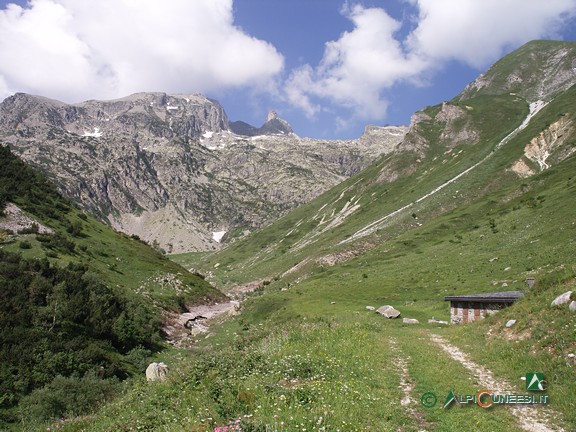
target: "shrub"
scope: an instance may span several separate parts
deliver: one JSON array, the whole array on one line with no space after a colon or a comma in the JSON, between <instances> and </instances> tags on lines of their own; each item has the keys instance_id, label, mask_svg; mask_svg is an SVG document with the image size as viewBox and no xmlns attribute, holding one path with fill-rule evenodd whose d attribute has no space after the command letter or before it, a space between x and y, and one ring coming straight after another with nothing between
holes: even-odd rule
<instances>
[{"instance_id":1,"label":"shrub","mask_svg":"<svg viewBox=\"0 0 576 432\"><path fill-rule=\"evenodd\" d=\"M73 254L75 251L75 243L64 235L58 232L52 234L37 234L36 239L48 248L65 254Z\"/></svg>"},{"instance_id":2,"label":"shrub","mask_svg":"<svg viewBox=\"0 0 576 432\"><path fill-rule=\"evenodd\" d=\"M26 240L22 240L21 242L20 240L19 247L21 249L30 249L32 248L32 244L28 241Z\"/></svg>"},{"instance_id":3,"label":"shrub","mask_svg":"<svg viewBox=\"0 0 576 432\"><path fill-rule=\"evenodd\" d=\"M34 223L32 223L31 226L24 228L21 229L16 232L19 234L36 234L39 232L39 228L38 224Z\"/></svg>"},{"instance_id":4,"label":"shrub","mask_svg":"<svg viewBox=\"0 0 576 432\"><path fill-rule=\"evenodd\" d=\"M22 399L20 406L23 420L34 421L42 421L59 418L76 416L93 412L96 408L119 392L119 383L117 379L100 379L92 373L80 378L76 376L68 377L57 376L52 382L40 389L36 390L28 396Z\"/></svg>"},{"instance_id":5,"label":"shrub","mask_svg":"<svg viewBox=\"0 0 576 432\"><path fill-rule=\"evenodd\" d=\"M82 231L83 227L81 223L77 221L73 221L75 222L68 222L66 229L66 231L70 234L75 237L81 237L82 235Z\"/></svg>"},{"instance_id":6,"label":"shrub","mask_svg":"<svg viewBox=\"0 0 576 432\"><path fill-rule=\"evenodd\" d=\"M149 363L149 358L153 352L151 350L147 349L141 345L140 345L128 352L125 357L125 361L132 365L137 373L144 373Z\"/></svg>"}]
</instances>

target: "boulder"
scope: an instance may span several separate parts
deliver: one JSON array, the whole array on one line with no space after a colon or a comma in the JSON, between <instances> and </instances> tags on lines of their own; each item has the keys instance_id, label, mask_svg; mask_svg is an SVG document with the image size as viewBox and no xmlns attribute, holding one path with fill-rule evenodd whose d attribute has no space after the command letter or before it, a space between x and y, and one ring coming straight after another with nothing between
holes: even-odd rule
<instances>
[{"instance_id":1,"label":"boulder","mask_svg":"<svg viewBox=\"0 0 576 432\"><path fill-rule=\"evenodd\" d=\"M240 315L241 311L241 304L240 302L235 300L232 300L229 302L232 307L228 310L228 316L235 316Z\"/></svg>"},{"instance_id":2,"label":"boulder","mask_svg":"<svg viewBox=\"0 0 576 432\"><path fill-rule=\"evenodd\" d=\"M516 320L512 319L508 321L507 320L506 327L508 328L512 327L516 322Z\"/></svg>"},{"instance_id":3,"label":"boulder","mask_svg":"<svg viewBox=\"0 0 576 432\"><path fill-rule=\"evenodd\" d=\"M377 313L387 318L397 318L399 317L401 313L393 307L389 305L385 305L376 310L376 314Z\"/></svg>"},{"instance_id":4,"label":"boulder","mask_svg":"<svg viewBox=\"0 0 576 432\"><path fill-rule=\"evenodd\" d=\"M569 310L572 312L576 312L576 301L572 301L569 306Z\"/></svg>"},{"instance_id":5,"label":"boulder","mask_svg":"<svg viewBox=\"0 0 576 432\"><path fill-rule=\"evenodd\" d=\"M419 321L417 319L407 318L403 318L403 323L408 324L419 324Z\"/></svg>"},{"instance_id":6,"label":"boulder","mask_svg":"<svg viewBox=\"0 0 576 432\"><path fill-rule=\"evenodd\" d=\"M552 301L551 306L556 306L564 304L570 302L572 299L572 291L568 291L559 296L555 299Z\"/></svg>"},{"instance_id":7,"label":"boulder","mask_svg":"<svg viewBox=\"0 0 576 432\"><path fill-rule=\"evenodd\" d=\"M208 327L204 326L200 324L198 324L190 330L190 335L194 337L208 332Z\"/></svg>"},{"instance_id":8,"label":"boulder","mask_svg":"<svg viewBox=\"0 0 576 432\"><path fill-rule=\"evenodd\" d=\"M148 381L164 381L168 372L168 366L162 362L158 363L154 362L147 367L146 372L146 376Z\"/></svg>"}]
</instances>

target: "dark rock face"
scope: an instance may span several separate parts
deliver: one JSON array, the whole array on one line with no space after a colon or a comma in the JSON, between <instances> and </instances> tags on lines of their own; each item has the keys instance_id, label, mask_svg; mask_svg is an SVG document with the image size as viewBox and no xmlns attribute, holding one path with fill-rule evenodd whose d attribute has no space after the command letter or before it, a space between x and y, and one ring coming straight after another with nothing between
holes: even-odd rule
<instances>
[{"instance_id":1,"label":"dark rock face","mask_svg":"<svg viewBox=\"0 0 576 432\"><path fill-rule=\"evenodd\" d=\"M200 95L170 95L163 93L141 93L112 101L88 101L71 105L41 97L22 94L11 96L0 104L0 142L11 147L20 157L40 169L68 196L84 208L117 229L151 242L155 241L168 252L216 249L224 241L270 222L296 206L308 201L366 166L381 154L391 151L403 137L406 128L376 128L355 141L326 141L303 139L294 134L289 124L272 113L260 129L241 122L230 123L220 103Z\"/></svg>"},{"instance_id":2,"label":"dark rock face","mask_svg":"<svg viewBox=\"0 0 576 432\"><path fill-rule=\"evenodd\" d=\"M285 120L278 118L276 111L271 111L268 115L266 122L259 128L250 125L242 121L238 121L229 123L230 129L233 132L238 135L248 136L273 135L289 135L294 133L290 125Z\"/></svg>"}]
</instances>

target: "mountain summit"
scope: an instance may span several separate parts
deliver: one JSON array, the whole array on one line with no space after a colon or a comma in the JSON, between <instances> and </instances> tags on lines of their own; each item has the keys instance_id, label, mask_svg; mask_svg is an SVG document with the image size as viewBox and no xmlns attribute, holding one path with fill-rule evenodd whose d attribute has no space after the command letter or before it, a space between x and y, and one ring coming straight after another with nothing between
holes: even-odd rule
<instances>
[{"instance_id":1,"label":"mountain summit","mask_svg":"<svg viewBox=\"0 0 576 432\"><path fill-rule=\"evenodd\" d=\"M294 133L289 123L278 116L276 111L272 110L268 113L266 121L259 129L242 121L230 122L229 125L231 131L238 135L248 136L271 135L290 135Z\"/></svg>"}]
</instances>

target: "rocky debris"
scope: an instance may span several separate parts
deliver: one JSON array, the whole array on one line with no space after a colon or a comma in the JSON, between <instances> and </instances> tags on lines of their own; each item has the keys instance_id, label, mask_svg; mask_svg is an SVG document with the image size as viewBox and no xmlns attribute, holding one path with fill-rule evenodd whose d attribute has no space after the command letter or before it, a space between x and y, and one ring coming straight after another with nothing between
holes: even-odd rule
<instances>
[{"instance_id":1,"label":"rocky debris","mask_svg":"<svg viewBox=\"0 0 576 432\"><path fill-rule=\"evenodd\" d=\"M567 355L567 364L570 366L575 366L576 364L576 354L572 353L571 353Z\"/></svg>"},{"instance_id":2,"label":"rocky debris","mask_svg":"<svg viewBox=\"0 0 576 432\"><path fill-rule=\"evenodd\" d=\"M203 316L199 315L189 319L184 323L184 327L188 329L199 326L201 320L206 320L207 318Z\"/></svg>"},{"instance_id":3,"label":"rocky debris","mask_svg":"<svg viewBox=\"0 0 576 432\"><path fill-rule=\"evenodd\" d=\"M161 362L159 363L153 362L147 367L146 372L146 377L148 381L164 381L168 372L169 368L165 363Z\"/></svg>"},{"instance_id":4,"label":"rocky debris","mask_svg":"<svg viewBox=\"0 0 576 432\"><path fill-rule=\"evenodd\" d=\"M517 321L513 319L509 319L511 320L508 320L505 326L508 328L510 328L514 325L515 325Z\"/></svg>"},{"instance_id":5,"label":"rocky debris","mask_svg":"<svg viewBox=\"0 0 576 432\"><path fill-rule=\"evenodd\" d=\"M375 309L375 307L371 306L366 306L366 310L370 311L374 311Z\"/></svg>"},{"instance_id":6,"label":"rocky debris","mask_svg":"<svg viewBox=\"0 0 576 432\"><path fill-rule=\"evenodd\" d=\"M228 315L231 316L236 316L240 314L241 312L241 304L239 301L233 300L231 301L230 302L231 307L228 311Z\"/></svg>"},{"instance_id":7,"label":"rocky debris","mask_svg":"<svg viewBox=\"0 0 576 432\"><path fill-rule=\"evenodd\" d=\"M430 319L428 321L429 324L440 324L449 325L449 322L447 321L441 320L437 320L434 318Z\"/></svg>"},{"instance_id":8,"label":"rocky debris","mask_svg":"<svg viewBox=\"0 0 576 432\"><path fill-rule=\"evenodd\" d=\"M168 342L176 346L183 347L191 347L199 336L204 335L207 337L213 336L213 333L209 332L212 321L220 317L224 318L241 314L241 301L237 300L231 300L226 302L211 304L206 304L188 307L188 312L177 315L168 316L163 327L163 331L167 338ZM249 293L253 291L262 285L262 281L254 281L246 284L233 287L227 294L231 298L243 299Z\"/></svg>"},{"instance_id":9,"label":"rocky debris","mask_svg":"<svg viewBox=\"0 0 576 432\"><path fill-rule=\"evenodd\" d=\"M403 323L406 324L419 324L419 321L417 319L407 318L403 318Z\"/></svg>"},{"instance_id":10,"label":"rocky debris","mask_svg":"<svg viewBox=\"0 0 576 432\"><path fill-rule=\"evenodd\" d=\"M567 138L571 136L570 132L574 127L573 122L561 117L558 121L550 125L537 136L536 136L525 146L523 156L513 164L511 168L515 173L524 178L533 175L550 167L551 163L557 163L571 156L576 150L570 145L565 145ZM533 162L532 167L538 166L537 170L531 168L526 164L525 158ZM562 148L562 151L556 151Z\"/></svg>"},{"instance_id":11,"label":"rocky debris","mask_svg":"<svg viewBox=\"0 0 576 432\"><path fill-rule=\"evenodd\" d=\"M393 307L389 305L385 305L376 310L376 314L377 313L385 317L390 319L397 318L399 317L401 313Z\"/></svg>"},{"instance_id":12,"label":"rocky debris","mask_svg":"<svg viewBox=\"0 0 576 432\"><path fill-rule=\"evenodd\" d=\"M572 301L569 306L569 310L572 312L576 312L576 301Z\"/></svg>"},{"instance_id":13,"label":"rocky debris","mask_svg":"<svg viewBox=\"0 0 576 432\"><path fill-rule=\"evenodd\" d=\"M45 226L36 220L26 215L19 207L12 203L7 203L4 209L4 217L0 219L0 229L6 230L15 233L22 230L26 230L37 229L37 233L53 233L52 229Z\"/></svg>"},{"instance_id":14,"label":"rocky debris","mask_svg":"<svg viewBox=\"0 0 576 432\"><path fill-rule=\"evenodd\" d=\"M201 324L196 324L195 326L190 329L189 335L193 337L196 337L200 335L208 333L209 329L209 328Z\"/></svg>"},{"instance_id":15,"label":"rocky debris","mask_svg":"<svg viewBox=\"0 0 576 432\"><path fill-rule=\"evenodd\" d=\"M573 291L568 291L557 297L552 301L551 306L557 306L568 303L569 302L573 299L572 296Z\"/></svg>"}]
</instances>

